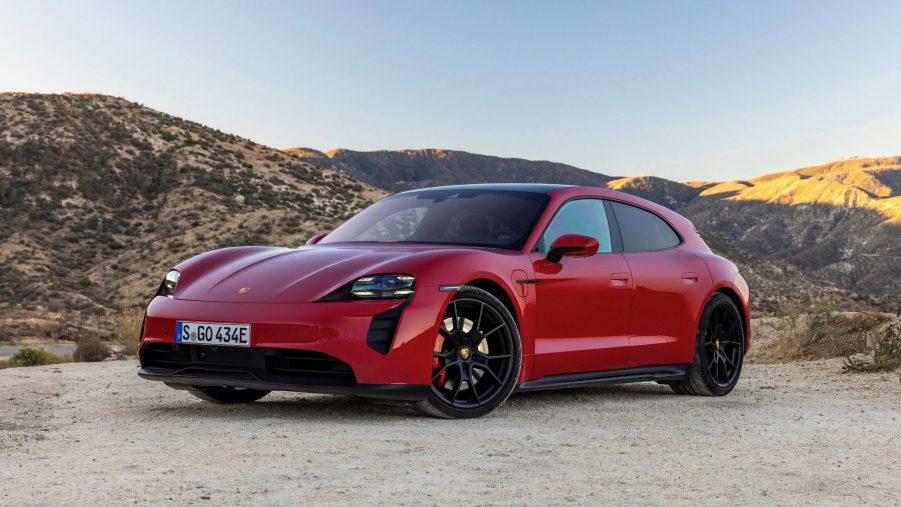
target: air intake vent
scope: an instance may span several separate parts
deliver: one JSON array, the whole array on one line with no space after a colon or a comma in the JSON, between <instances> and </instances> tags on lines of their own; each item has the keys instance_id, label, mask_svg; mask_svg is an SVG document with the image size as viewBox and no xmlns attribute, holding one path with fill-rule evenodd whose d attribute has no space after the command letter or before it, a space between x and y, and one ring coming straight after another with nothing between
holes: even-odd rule
<instances>
[{"instance_id":1,"label":"air intake vent","mask_svg":"<svg viewBox=\"0 0 901 507\"><path fill-rule=\"evenodd\" d=\"M382 354L388 354L394 339L400 317L409 300L405 300L403 303L396 307L381 313L374 316L371 322L366 339L367 345L374 350Z\"/></svg>"},{"instance_id":2,"label":"air intake vent","mask_svg":"<svg viewBox=\"0 0 901 507\"><path fill-rule=\"evenodd\" d=\"M147 368L159 368L195 374L203 373L207 377L219 375L225 378L241 378L247 380L263 380L277 382L291 381L297 383L307 383L328 382L334 385L355 385L355 377L350 365L336 358L316 351L266 348L244 348L217 346L186 345L170 343L145 343L140 352L143 366Z\"/></svg>"}]
</instances>

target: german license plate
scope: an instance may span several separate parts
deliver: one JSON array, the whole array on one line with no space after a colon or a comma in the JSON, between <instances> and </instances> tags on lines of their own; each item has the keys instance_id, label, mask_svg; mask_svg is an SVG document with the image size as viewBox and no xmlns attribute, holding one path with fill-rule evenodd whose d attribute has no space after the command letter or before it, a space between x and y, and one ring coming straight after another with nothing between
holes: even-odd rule
<instances>
[{"instance_id":1,"label":"german license plate","mask_svg":"<svg viewBox=\"0 0 901 507\"><path fill-rule=\"evenodd\" d=\"M177 321L176 326L175 342L246 347L250 347L250 324L243 324L206 323L198 322L187 322Z\"/></svg>"}]
</instances>

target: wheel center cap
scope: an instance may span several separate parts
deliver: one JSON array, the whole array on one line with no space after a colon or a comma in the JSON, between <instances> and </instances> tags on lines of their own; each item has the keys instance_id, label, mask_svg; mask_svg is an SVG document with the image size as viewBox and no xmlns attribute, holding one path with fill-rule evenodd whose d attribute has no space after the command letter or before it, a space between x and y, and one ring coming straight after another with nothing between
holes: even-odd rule
<instances>
[{"instance_id":1,"label":"wheel center cap","mask_svg":"<svg viewBox=\"0 0 901 507\"><path fill-rule=\"evenodd\" d=\"M460 358L464 360L468 360L471 356L471 349L468 347L462 347L458 350L458 354Z\"/></svg>"},{"instance_id":2,"label":"wheel center cap","mask_svg":"<svg viewBox=\"0 0 901 507\"><path fill-rule=\"evenodd\" d=\"M718 350L720 347L720 340L717 339L715 342L715 345Z\"/></svg>"}]
</instances>

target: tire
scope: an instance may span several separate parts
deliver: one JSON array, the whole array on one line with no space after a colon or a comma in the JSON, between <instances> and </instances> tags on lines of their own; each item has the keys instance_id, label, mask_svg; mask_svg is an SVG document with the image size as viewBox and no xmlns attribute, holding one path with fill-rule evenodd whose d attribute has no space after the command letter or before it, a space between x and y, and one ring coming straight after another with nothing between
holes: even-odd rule
<instances>
[{"instance_id":1,"label":"tire","mask_svg":"<svg viewBox=\"0 0 901 507\"><path fill-rule=\"evenodd\" d=\"M231 387L203 387L195 386L187 390L194 396L202 400L219 404L229 404L248 403L256 401L262 398L270 393L270 391L237 388Z\"/></svg>"},{"instance_id":2,"label":"tire","mask_svg":"<svg viewBox=\"0 0 901 507\"><path fill-rule=\"evenodd\" d=\"M444 316L437 332L435 352L433 358L433 378L429 397L413 405L419 413L433 417L449 419L475 418L489 413L501 406L511 394L518 380L521 367L521 338L515 319L501 301L487 291L475 287L465 286L458 291L445 309Z\"/></svg>"},{"instance_id":3,"label":"tire","mask_svg":"<svg viewBox=\"0 0 901 507\"><path fill-rule=\"evenodd\" d=\"M732 300L724 294L717 292L709 299L701 316L697 332L694 359L686 379L676 382L668 382L672 390L678 394L702 396L723 396L731 392L737 383L742 369L745 350L745 342L744 321L741 313Z\"/></svg>"}]
</instances>

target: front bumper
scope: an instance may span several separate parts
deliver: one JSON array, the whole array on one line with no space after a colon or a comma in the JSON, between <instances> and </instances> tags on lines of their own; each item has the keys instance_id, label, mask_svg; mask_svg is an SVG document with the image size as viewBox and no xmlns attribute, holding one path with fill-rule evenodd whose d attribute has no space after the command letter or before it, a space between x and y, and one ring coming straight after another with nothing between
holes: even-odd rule
<instances>
[{"instance_id":1,"label":"front bumper","mask_svg":"<svg viewBox=\"0 0 901 507\"><path fill-rule=\"evenodd\" d=\"M283 304L206 302L155 297L147 308L139 355L142 378L162 381L175 385L231 386L265 390L284 390L321 393L346 394L403 400L423 399L427 394L431 381L431 361L440 314L452 294L441 292L436 288L423 287L408 301L365 301ZM248 323L252 326L250 348L243 348L175 343L175 327L178 320L201 322ZM313 354L341 364L348 375L286 375L284 370L271 366ZM400 314L388 348L374 347L367 343L367 336L374 326L373 319L390 311ZM154 354L161 346L165 352L176 354L178 361L167 363Z\"/></svg>"},{"instance_id":2,"label":"front bumper","mask_svg":"<svg viewBox=\"0 0 901 507\"><path fill-rule=\"evenodd\" d=\"M167 343L145 343L141 349L142 367L138 375L144 379L162 381L175 388L189 388L193 386L229 386L271 391L280 390L332 394L350 394L366 397L408 401L416 401L426 398L429 386L398 384L358 384L349 365L326 354L303 350L258 348L245 348Z\"/></svg>"}]
</instances>

